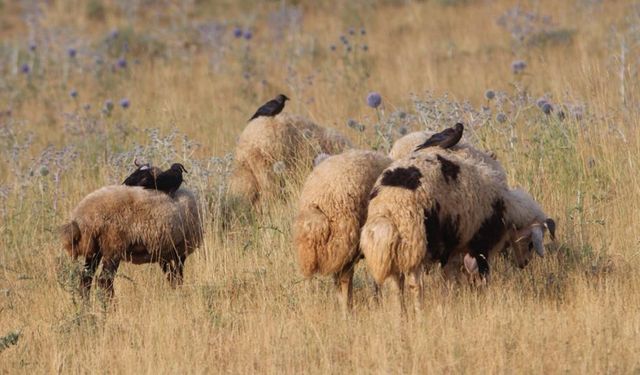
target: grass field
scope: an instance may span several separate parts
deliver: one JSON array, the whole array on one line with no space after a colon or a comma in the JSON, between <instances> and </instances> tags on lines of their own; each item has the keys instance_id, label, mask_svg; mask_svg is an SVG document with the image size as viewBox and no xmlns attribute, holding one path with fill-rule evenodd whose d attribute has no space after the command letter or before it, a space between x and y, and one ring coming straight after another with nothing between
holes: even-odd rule
<instances>
[{"instance_id":1,"label":"grass field","mask_svg":"<svg viewBox=\"0 0 640 375\"><path fill-rule=\"evenodd\" d=\"M0 0L0 373L640 373L640 243L639 122L640 4L630 1L382 0L326 1L163 1L57 0L48 2ZM364 264L357 266L354 315L344 320L329 278L301 279L290 237L299 181L291 181L291 198L271 203L263 216L221 224L234 141L258 106L282 91L292 99L285 109L342 132L359 147L388 150L389 143L409 130L440 129L461 120L467 125L467 135L477 146L495 152L507 171L510 184L530 191L558 224L558 239L544 259L536 259L524 270L516 269L509 259L494 258L491 284L479 290L462 285L447 287L435 271L427 276L424 317L402 321L391 304L373 305ZM96 295L88 305L81 302L76 285L77 265L62 251L56 231L83 196L103 185L118 183L131 171L134 156L162 167L181 161L189 171L185 185L199 192L205 220L205 245L186 261L185 286L173 291L157 265L122 265L115 283L116 299L109 307ZM366 105L368 92L380 92L384 104L375 110Z\"/></svg>"}]
</instances>

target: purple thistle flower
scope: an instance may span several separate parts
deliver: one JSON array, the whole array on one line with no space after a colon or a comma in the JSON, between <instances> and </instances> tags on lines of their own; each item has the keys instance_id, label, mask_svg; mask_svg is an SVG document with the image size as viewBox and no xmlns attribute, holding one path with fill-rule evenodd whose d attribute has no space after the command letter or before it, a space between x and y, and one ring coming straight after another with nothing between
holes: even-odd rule
<instances>
[{"instance_id":1,"label":"purple thistle flower","mask_svg":"<svg viewBox=\"0 0 640 375\"><path fill-rule=\"evenodd\" d=\"M118 29L114 29L110 32L109 37L109 38L114 39L118 38L119 34L119 33Z\"/></svg>"},{"instance_id":2,"label":"purple thistle flower","mask_svg":"<svg viewBox=\"0 0 640 375\"><path fill-rule=\"evenodd\" d=\"M487 100L491 100L495 98L495 92L492 90L487 90L484 95Z\"/></svg>"},{"instance_id":3,"label":"purple thistle flower","mask_svg":"<svg viewBox=\"0 0 640 375\"><path fill-rule=\"evenodd\" d=\"M120 106L124 109L128 109L130 107L130 103L129 99L125 98L122 98L120 102Z\"/></svg>"},{"instance_id":4,"label":"purple thistle flower","mask_svg":"<svg viewBox=\"0 0 640 375\"><path fill-rule=\"evenodd\" d=\"M103 111L106 113L110 113L113 109L114 105L112 100L108 99L104 102L104 106Z\"/></svg>"},{"instance_id":5,"label":"purple thistle flower","mask_svg":"<svg viewBox=\"0 0 640 375\"><path fill-rule=\"evenodd\" d=\"M355 29L352 27L351 26L348 30L349 35L355 35Z\"/></svg>"},{"instance_id":6,"label":"purple thistle flower","mask_svg":"<svg viewBox=\"0 0 640 375\"><path fill-rule=\"evenodd\" d=\"M553 108L551 104L547 102L543 104L541 108L542 112L543 112L548 115L553 111Z\"/></svg>"},{"instance_id":7,"label":"purple thistle flower","mask_svg":"<svg viewBox=\"0 0 640 375\"><path fill-rule=\"evenodd\" d=\"M547 100L544 98L542 97L536 100L536 106L541 109L542 109L543 105L547 103Z\"/></svg>"},{"instance_id":8,"label":"purple thistle flower","mask_svg":"<svg viewBox=\"0 0 640 375\"><path fill-rule=\"evenodd\" d=\"M372 108L376 108L380 106L382 102L382 98L380 94L376 92L370 92L367 96L366 101L368 106Z\"/></svg>"},{"instance_id":9,"label":"purple thistle flower","mask_svg":"<svg viewBox=\"0 0 640 375\"><path fill-rule=\"evenodd\" d=\"M253 35L251 31L247 30L248 31L245 31L243 36L245 40L251 40Z\"/></svg>"},{"instance_id":10,"label":"purple thistle flower","mask_svg":"<svg viewBox=\"0 0 640 375\"><path fill-rule=\"evenodd\" d=\"M346 44L344 45L348 44L348 40L346 36L345 35L341 35L340 37L340 41L344 44Z\"/></svg>"},{"instance_id":11,"label":"purple thistle flower","mask_svg":"<svg viewBox=\"0 0 640 375\"><path fill-rule=\"evenodd\" d=\"M360 29L360 34L362 35L366 35L366 31L364 27Z\"/></svg>"},{"instance_id":12,"label":"purple thistle flower","mask_svg":"<svg viewBox=\"0 0 640 375\"><path fill-rule=\"evenodd\" d=\"M352 50L352 48L349 44L346 48L347 53L348 52L351 52Z\"/></svg>"},{"instance_id":13,"label":"purple thistle flower","mask_svg":"<svg viewBox=\"0 0 640 375\"><path fill-rule=\"evenodd\" d=\"M123 57L117 60L117 66L122 69L125 69L127 66L127 62L125 58Z\"/></svg>"},{"instance_id":14,"label":"purple thistle flower","mask_svg":"<svg viewBox=\"0 0 640 375\"><path fill-rule=\"evenodd\" d=\"M521 60L515 60L517 61L513 61L511 65L512 71L514 74L518 74L522 72L523 72L527 65L525 61Z\"/></svg>"},{"instance_id":15,"label":"purple thistle flower","mask_svg":"<svg viewBox=\"0 0 640 375\"><path fill-rule=\"evenodd\" d=\"M507 116L503 113L498 113L496 116L496 121L499 123L503 123L507 121Z\"/></svg>"},{"instance_id":16,"label":"purple thistle flower","mask_svg":"<svg viewBox=\"0 0 640 375\"><path fill-rule=\"evenodd\" d=\"M31 52L35 52L35 51L37 47L35 43L33 42L29 44L29 49Z\"/></svg>"},{"instance_id":17,"label":"purple thistle flower","mask_svg":"<svg viewBox=\"0 0 640 375\"><path fill-rule=\"evenodd\" d=\"M27 63L23 63L25 64L22 64L21 69L20 69L23 74L29 74L30 72L30 67Z\"/></svg>"},{"instance_id":18,"label":"purple thistle flower","mask_svg":"<svg viewBox=\"0 0 640 375\"><path fill-rule=\"evenodd\" d=\"M69 48L67 51L69 57L71 58L75 58L77 54L77 50L74 48Z\"/></svg>"},{"instance_id":19,"label":"purple thistle flower","mask_svg":"<svg viewBox=\"0 0 640 375\"><path fill-rule=\"evenodd\" d=\"M335 44L331 44L330 47L331 51L335 51L337 48Z\"/></svg>"},{"instance_id":20,"label":"purple thistle flower","mask_svg":"<svg viewBox=\"0 0 640 375\"><path fill-rule=\"evenodd\" d=\"M363 46L362 44L362 50L366 52L370 49L369 48L368 45L364 44Z\"/></svg>"},{"instance_id":21,"label":"purple thistle flower","mask_svg":"<svg viewBox=\"0 0 640 375\"><path fill-rule=\"evenodd\" d=\"M236 27L233 32L234 37L238 38L242 37L243 33L242 29L240 27Z\"/></svg>"},{"instance_id":22,"label":"purple thistle flower","mask_svg":"<svg viewBox=\"0 0 640 375\"><path fill-rule=\"evenodd\" d=\"M78 97L78 91L76 89L72 89L70 92L70 96L75 99L76 98Z\"/></svg>"}]
</instances>

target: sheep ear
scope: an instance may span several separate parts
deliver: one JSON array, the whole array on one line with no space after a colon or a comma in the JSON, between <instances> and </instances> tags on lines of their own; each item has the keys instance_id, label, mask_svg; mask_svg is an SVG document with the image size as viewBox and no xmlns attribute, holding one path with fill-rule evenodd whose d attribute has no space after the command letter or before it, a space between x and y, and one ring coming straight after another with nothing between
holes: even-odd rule
<instances>
[{"instance_id":1,"label":"sheep ear","mask_svg":"<svg viewBox=\"0 0 640 375\"><path fill-rule=\"evenodd\" d=\"M553 241L555 241L555 235L556 225L554 220L550 218L547 218L544 222L544 226L549 230L550 236Z\"/></svg>"},{"instance_id":2,"label":"sheep ear","mask_svg":"<svg viewBox=\"0 0 640 375\"><path fill-rule=\"evenodd\" d=\"M478 264L476 259L467 253L464 257L464 266L467 272L472 275L476 273L478 273Z\"/></svg>"},{"instance_id":3,"label":"sheep ear","mask_svg":"<svg viewBox=\"0 0 640 375\"><path fill-rule=\"evenodd\" d=\"M543 235L542 228L539 226L535 226L531 228L531 237L533 245L534 248L536 252L540 257L544 257L544 251L545 253L543 242Z\"/></svg>"}]
</instances>

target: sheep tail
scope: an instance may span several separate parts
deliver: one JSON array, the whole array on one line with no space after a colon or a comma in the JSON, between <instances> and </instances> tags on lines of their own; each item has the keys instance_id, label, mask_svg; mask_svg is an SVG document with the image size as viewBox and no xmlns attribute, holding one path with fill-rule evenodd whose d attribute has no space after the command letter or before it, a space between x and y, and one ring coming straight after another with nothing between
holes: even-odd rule
<instances>
[{"instance_id":1,"label":"sheep tail","mask_svg":"<svg viewBox=\"0 0 640 375\"><path fill-rule=\"evenodd\" d=\"M362 230L360 242L361 249L363 253L370 273L378 285L382 285L386 278L390 275L392 270L393 256L399 242L399 234L397 228L388 218L382 217L377 217L367 221Z\"/></svg>"},{"instance_id":2,"label":"sheep tail","mask_svg":"<svg viewBox=\"0 0 640 375\"><path fill-rule=\"evenodd\" d=\"M301 272L305 277L309 277L318 271L319 265L318 253L326 246L330 235L330 228L329 221L325 214L316 207L309 207L301 212L296 219L295 237L295 241L298 251L299 261Z\"/></svg>"}]
</instances>

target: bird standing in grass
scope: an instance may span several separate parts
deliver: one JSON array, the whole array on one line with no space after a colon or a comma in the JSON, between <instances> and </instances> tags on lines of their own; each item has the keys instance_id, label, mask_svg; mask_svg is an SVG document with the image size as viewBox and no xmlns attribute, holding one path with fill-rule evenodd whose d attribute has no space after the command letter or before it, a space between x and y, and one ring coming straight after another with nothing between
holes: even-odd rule
<instances>
[{"instance_id":1,"label":"bird standing in grass","mask_svg":"<svg viewBox=\"0 0 640 375\"><path fill-rule=\"evenodd\" d=\"M279 94L275 99L269 101L260 107L256 112L250 119L249 121L261 116L266 116L271 117L275 116L280 113L284 109L285 103L289 98L283 94Z\"/></svg>"},{"instance_id":2,"label":"bird standing in grass","mask_svg":"<svg viewBox=\"0 0 640 375\"><path fill-rule=\"evenodd\" d=\"M148 163L140 165L137 162L135 163L138 167L131 175L127 177L123 183L124 185L133 186L140 186L146 189L153 189L161 191L173 196L180 186L183 181L182 173L184 172L188 173L182 164L178 163L172 164L170 168L164 172L156 167L151 167Z\"/></svg>"},{"instance_id":3,"label":"bird standing in grass","mask_svg":"<svg viewBox=\"0 0 640 375\"><path fill-rule=\"evenodd\" d=\"M461 138L463 133L464 127L462 123L456 123L454 127L448 128L438 133L434 134L422 144L417 147L415 151L434 146L439 146L444 149L449 148L455 145L459 142Z\"/></svg>"}]
</instances>

